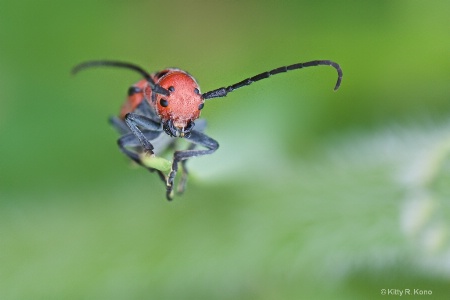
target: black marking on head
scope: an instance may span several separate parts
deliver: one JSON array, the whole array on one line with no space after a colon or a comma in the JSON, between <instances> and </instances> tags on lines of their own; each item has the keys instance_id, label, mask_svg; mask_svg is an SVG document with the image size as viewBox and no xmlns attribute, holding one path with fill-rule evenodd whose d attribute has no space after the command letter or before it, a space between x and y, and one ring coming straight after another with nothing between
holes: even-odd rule
<instances>
[{"instance_id":1,"label":"black marking on head","mask_svg":"<svg viewBox=\"0 0 450 300\"><path fill-rule=\"evenodd\" d=\"M197 88L195 88L194 91L195 94L199 95L200 93L199 89Z\"/></svg>"},{"instance_id":2,"label":"black marking on head","mask_svg":"<svg viewBox=\"0 0 450 300\"><path fill-rule=\"evenodd\" d=\"M167 100L163 98L161 98L160 101L160 105L163 107L167 107L169 104Z\"/></svg>"},{"instance_id":3,"label":"black marking on head","mask_svg":"<svg viewBox=\"0 0 450 300\"><path fill-rule=\"evenodd\" d=\"M156 79L159 79L165 75L169 72L168 70L164 70L164 71L159 72L155 74Z\"/></svg>"},{"instance_id":4,"label":"black marking on head","mask_svg":"<svg viewBox=\"0 0 450 300\"><path fill-rule=\"evenodd\" d=\"M198 109L201 110L203 109L204 105L204 103L200 103L202 104L199 104Z\"/></svg>"},{"instance_id":5,"label":"black marking on head","mask_svg":"<svg viewBox=\"0 0 450 300\"><path fill-rule=\"evenodd\" d=\"M128 90L128 96L133 96L133 95L141 92L143 91L139 88L135 86L131 86Z\"/></svg>"},{"instance_id":6,"label":"black marking on head","mask_svg":"<svg viewBox=\"0 0 450 300\"><path fill-rule=\"evenodd\" d=\"M172 86L171 86L167 89L171 92L174 92L175 90L176 89Z\"/></svg>"}]
</instances>

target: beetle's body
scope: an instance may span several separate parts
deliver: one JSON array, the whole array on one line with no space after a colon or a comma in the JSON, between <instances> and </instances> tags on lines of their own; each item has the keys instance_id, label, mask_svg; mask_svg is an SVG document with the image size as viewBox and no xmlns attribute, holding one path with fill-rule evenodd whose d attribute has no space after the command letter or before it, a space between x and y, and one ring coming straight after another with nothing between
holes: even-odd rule
<instances>
[{"instance_id":1,"label":"beetle's body","mask_svg":"<svg viewBox=\"0 0 450 300\"><path fill-rule=\"evenodd\" d=\"M145 88L148 84L146 80L144 79L139 81L131 87L129 88L128 92L128 96L125 102L122 106L120 112L119 116L123 121L125 118L126 114L130 113L136 110L139 105L141 104L144 99L144 92L143 92Z\"/></svg>"},{"instance_id":2,"label":"beetle's body","mask_svg":"<svg viewBox=\"0 0 450 300\"><path fill-rule=\"evenodd\" d=\"M173 196L173 183L178 170L178 163L182 164L182 176L178 188L179 193L184 190L187 177L186 161L192 157L210 154L216 151L220 145L216 141L203 133L206 124L201 122L195 127L194 121L198 119L203 108L205 100L222 97L237 89L277 74L307 67L323 65L334 67L338 73L338 79L335 86L335 91L339 88L342 77L342 71L337 63L327 60L317 60L277 68L251 77L229 86L216 89L202 94L197 82L191 75L184 71L176 68L170 68L150 74L138 66L128 63L113 61L93 61L80 64L73 69L73 74L85 68L100 66L109 66L130 69L141 74L144 78L129 88L127 101L123 104L118 117L110 118L112 124L122 135L118 142L119 148L130 158L152 172L156 171L166 184L167 190L167 199L171 200ZM142 162L142 153L155 155L155 146L159 145L159 141L163 132L172 137L186 138L190 143L186 150L178 150L174 152L172 166L167 177L160 169L148 166ZM162 146L162 150L174 141L170 140ZM198 145L206 149L193 149Z\"/></svg>"},{"instance_id":3,"label":"beetle's body","mask_svg":"<svg viewBox=\"0 0 450 300\"><path fill-rule=\"evenodd\" d=\"M166 130L170 135L184 137L186 133L189 134L189 128L194 126L192 122L198 118L205 101L202 97L199 86L195 79L185 71L174 68L169 68L162 71L151 74L151 79L158 85L171 92L168 96L161 95L153 92L146 79L141 80L129 88L127 100L122 107L119 115L121 119L125 119L126 114L134 112L144 99L156 113L160 119Z\"/></svg>"}]
</instances>

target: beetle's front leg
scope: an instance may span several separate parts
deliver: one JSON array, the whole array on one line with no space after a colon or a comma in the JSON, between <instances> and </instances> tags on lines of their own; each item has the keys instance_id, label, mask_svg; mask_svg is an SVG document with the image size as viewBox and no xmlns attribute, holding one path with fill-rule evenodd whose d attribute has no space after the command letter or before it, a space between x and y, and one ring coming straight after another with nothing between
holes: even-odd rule
<instances>
[{"instance_id":1,"label":"beetle's front leg","mask_svg":"<svg viewBox=\"0 0 450 300\"><path fill-rule=\"evenodd\" d=\"M178 170L178 164L192 157L201 156L213 153L219 148L218 142L204 134L198 131L192 131L190 137L186 139L195 144L205 147L207 149L195 150L187 150L175 151L173 159L172 167L167 180L167 189L166 196L169 201L173 199L173 182Z\"/></svg>"},{"instance_id":2,"label":"beetle's front leg","mask_svg":"<svg viewBox=\"0 0 450 300\"><path fill-rule=\"evenodd\" d=\"M153 120L145 116L132 113L127 113L124 120L126 124L130 129L132 133L136 136L140 143L143 148L143 150L150 154L154 154L152 150L154 149L153 145L150 142L145 136L139 128L140 127L147 130L157 132L162 131L162 127L161 123L156 122Z\"/></svg>"},{"instance_id":3,"label":"beetle's front leg","mask_svg":"<svg viewBox=\"0 0 450 300\"><path fill-rule=\"evenodd\" d=\"M150 141L162 134L162 125L152 119L145 116L133 113L127 113L124 120L131 132L121 137L118 141L119 148L129 157L137 163L144 166L140 155L125 148L128 146L137 146L135 138L139 141L139 145L142 146L144 152L150 155L154 155L153 150L154 148ZM167 178L161 170L156 169L145 166L148 170L152 172L156 171L161 179L165 182L167 182ZM145 134L138 128L140 127L145 130Z\"/></svg>"},{"instance_id":4,"label":"beetle's front leg","mask_svg":"<svg viewBox=\"0 0 450 300\"><path fill-rule=\"evenodd\" d=\"M147 166L142 160L141 152L137 152L134 150L128 148L140 147L141 145L136 136L130 132L118 139L117 143L121 151L125 154L131 159L138 164L144 167L151 172L155 172L156 171L159 176L164 183L168 182L167 181L167 177L161 170ZM144 134L147 139L152 140L162 133L160 132L144 131Z\"/></svg>"}]
</instances>

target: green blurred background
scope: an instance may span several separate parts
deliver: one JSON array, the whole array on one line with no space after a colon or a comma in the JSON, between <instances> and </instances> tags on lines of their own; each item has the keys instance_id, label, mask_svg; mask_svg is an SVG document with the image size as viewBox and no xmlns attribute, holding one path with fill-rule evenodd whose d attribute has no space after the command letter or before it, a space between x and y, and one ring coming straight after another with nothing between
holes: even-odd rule
<instances>
[{"instance_id":1,"label":"green blurred background","mask_svg":"<svg viewBox=\"0 0 450 300\"><path fill-rule=\"evenodd\" d=\"M441 299L450 293L450 211L449 207L450 95L450 2L446 1L124 1L0 1L0 263L0 299L315 299L382 298L382 289L431 291L429 298ZM227 97L206 102L202 115L210 124L206 132L222 145L214 155L190 160L191 175L186 193L172 202L165 201L163 185L156 175L132 166L116 147L117 134L107 123L107 117L117 113L129 86L140 78L132 72L111 69L91 70L72 77L69 69L84 60L111 59L135 62L150 71L175 66L194 74L205 92L279 66L316 59L331 59L342 65L344 76L340 91L332 92L337 73L330 67L311 68L280 75L234 92Z\"/></svg>"}]
</instances>

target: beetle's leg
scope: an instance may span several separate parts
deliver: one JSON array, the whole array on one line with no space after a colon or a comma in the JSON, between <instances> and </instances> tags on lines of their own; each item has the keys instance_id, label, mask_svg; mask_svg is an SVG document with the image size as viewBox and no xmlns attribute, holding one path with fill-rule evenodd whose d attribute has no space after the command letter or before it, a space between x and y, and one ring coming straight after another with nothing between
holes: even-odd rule
<instances>
[{"instance_id":1,"label":"beetle's leg","mask_svg":"<svg viewBox=\"0 0 450 300\"><path fill-rule=\"evenodd\" d=\"M137 106L137 107L135 111L133 111L139 114L147 117L158 124L160 121L159 117L157 115L154 110L145 99ZM109 119L109 123L122 135L124 135L131 132L124 120L116 116L111 116ZM135 87L131 87L130 89L131 89Z\"/></svg>"},{"instance_id":2,"label":"beetle's leg","mask_svg":"<svg viewBox=\"0 0 450 300\"><path fill-rule=\"evenodd\" d=\"M154 148L150 141L154 139L159 136L162 132L162 127L161 123L155 121L145 116L132 113L128 113L125 117L125 123L129 128L132 134L126 135L117 141L121 150L133 160L137 162L138 164L143 165L140 158L138 154L126 148L127 146L131 146L133 142L136 143L136 138L140 143L134 146L141 146L144 151L152 155ZM160 170L156 170L162 180L166 182L168 180L164 174ZM155 169L146 167L151 172L155 171ZM140 127L145 130L145 134L138 128Z\"/></svg>"},{"instance_id":3,"label":"beetle's leg","mask_svg":"<svg viewBox=\"0 0 450 300\"><path fill-rule=\"evenodd\" d=\"M178 170L178 163L179 163L192 157L201 156L213 153L217 150L219 146L218 142L204 134L198 131L192 130L190 137L186 139L195 144L202 146L206 148L206 150L187 150L175 151L173 159L172 167L167 180L167 191L166 196L168 200L171 200L173 196L173 182L175 177Z\"/></svg>"},{"instance_id":4,"label":"beetle's leg","mask_svg":"<svg viewBox=\"0 0 450 300\"><path fill-rule=\"evenodd\" d=\"M140 160L140 153L137 151L133 151L128 148L138 148L142 149L141 143L138 139L134 134L130 132L130 133L124 135L117 140L117 143L121 151L134 161L139 164L142 164ZM144 130L143 135L147 140L152 140L158 137L161 133L162 132L149 131L145 131Z\"/></svg>"},{"instance_id":5,"label":"beetle's leg","mask_svg":"<svg viewBox=\"0 0 450 300\"><path fill-rule=\"evenodd\" d=\"M144 115L153 120L156 122L161 122L160 119L154 109L148 102L145 98L144 98L138 106L137 108L137 112L140 114Z\"/></svg>"},{"instance_id":6,"label":"beetle's leg","mask_svg":"<svg viewBox=\"0 0 450 300\"><path fill-rule=\"evenodd\" d=\"M180 180L177 187L177 193L181 195L184 191L186 187L189 172L187 168L187 163L188 159L181 161L182 169L181 167L181 172L182 172ZM197 131L202 132L205 130L206 126L206 122L204 119L200 119L196 121L195 127ZM196 147L196 143L191 143L187 149L185 150L192 150Z\"/></svg>"},{"instance_id":7,"label":"beetle's leg","mask_svg":"<svg viewBox=\"0 0 450 300\"><path fill-rule=\"evenodd\" d=\"M127 134L131 132L129 128L123 120L116 116L111 116L108 120L111 125L119 132L119 134L123 135Z\"/></svg>"},{"instance_id":8,"label":"beetle's leg","mask_svg":"<svg viewBox=\"0 0 450 300\"><path fill-rule=\"evenodd\" d=\"M148 152L149 154L153 154L154 147L150 142L145 136L139 128L140 127L147 130L155 132L159 131L160 132L162 131L162 127L161 123L156 122L153 120L145 116L133 113L129 113L125 115L125 122L126 124L139 141L144 151Z\"/></svg>"},{"instance_id":9,"label":"beetle's leg","mask_svg":"<svg viewBox=\"0 0 450 300\"><path fill-rule=\"evenodd\" d=\"M125 154L131 159L138 164L142 166L151 172L155 172L156 171L159 176L164 183L167 183L167 178L163 172L159 170L145 166L142 162L139 153L128 148L134 148L138 147L141 148L140 142L134 134L130 132L118 139L117 143L121 151ZM158 137L162 132L150 131L144 131L143 134L148 140L152 140Z\"/></svg>"},{"instance_id":10,"label":"beetle's leg","mask_svg":"<svg viewBox=\"0 0 450 300\"><path fill-rule=\"evenodd\" d=\"M189 172L186 165L187 161L187 159L181 161L181 165L182 167L181 172L182 172L180 180L177 187L177 192L178 194L182 194L184 191L186 187L187 180L188 178ZM196 146L197 145L193 143L192 142L186 150L188 151L193 150Z\"/></svg>"}]
</instances>

